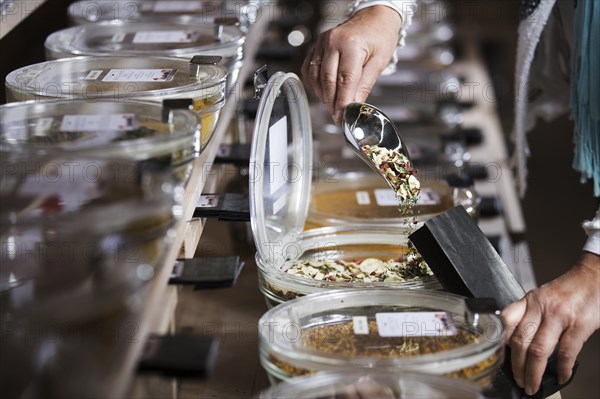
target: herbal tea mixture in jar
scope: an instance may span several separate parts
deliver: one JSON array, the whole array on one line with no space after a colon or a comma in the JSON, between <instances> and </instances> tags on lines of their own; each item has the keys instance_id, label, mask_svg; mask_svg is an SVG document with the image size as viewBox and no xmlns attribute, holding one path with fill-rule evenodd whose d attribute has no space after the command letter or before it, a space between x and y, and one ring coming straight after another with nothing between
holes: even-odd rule
<instances>
[{"instance_id":1,"label":"herbal tea mixture in jar","mask_svg":"<svg viewBox=\"0 0 600 399\"><path fill-rule=\"evenodd\" d=\"M358 333L357 326L354 321L323 325L305 329L301 332L300 341L301 345L308 350L320 354L353 358L365 358L382 359L407 358L439 353L456 349L462 348L468 345L478 343L481 338L478 334L460 329L456 329L450 333L444 333L434 336L381 336L384 334L378 328L378 322L374 320L369 320L364 327L364 331ZM498 361L497 356L494 354L476 364L448 373L449 376L469 380L479 375ZM284 372L291 376L314 374L314 371L296 367L272 356L271 361Z\"/></svg>"},{"instance_id":2,"label":"herbal tea mixture in jar","mask_svg":"<svg viewBox=\"0 0 600 399\"><path fill-rule=\"evenodd\" d=\"M307 277L321 281L362 282L400 282L417 280L423 277L433 276L432 272L422 258L413 254L408 254L405 259L400 258L398 259L382 260L374 258L369 258L362 260L347 261L341 260L323 260L319 261L307 260L298 260L285 272L292 275Z\"/></svg>"}]
</instances>

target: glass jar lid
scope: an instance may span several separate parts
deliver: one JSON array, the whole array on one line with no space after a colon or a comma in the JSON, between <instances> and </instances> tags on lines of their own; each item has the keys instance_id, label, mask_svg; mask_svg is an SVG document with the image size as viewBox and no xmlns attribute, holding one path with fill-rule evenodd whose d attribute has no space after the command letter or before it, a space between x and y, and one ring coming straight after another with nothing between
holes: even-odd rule
<instances>
[{"instance_id":1,"label":"glass jar lid","mask_svg":"<svg viewBox=\"0 0 600 399\"><path fill-rule=\"evenodd\" d=\"M54 99L61 98L74 99L123 101L144 98L155 101L160 98L186 95L188 97L201 98L210 98L223 91L227 74L224 68L214 65L201 65L198 75L190 70L190 62L179 58L157 57L78 57L76 58L50 61L27 66L11 72L6 78L7 97L20 101L26 99Z\"/></svg>"},{"instance_id":2,"label":"glass jar lid","mask_svg":"<svg viewBox=\"0 0 600 399\"><path fill-rule=\"evenodd\" d=\"M144 160L167 156L176 156L178 151L190 150L196 156L200 146L200 121L197 114L188 110L167 110L157 103L131 102L125 103L111 102L63 101L54 102L39 102L31 101L0 106L0 151L4 161L21 160L36 156L46 159L53 157L58 158L88 157L99 159L121 158ZM175 164L184 163L185 159L178 160L172 159ZM163 119L165 111L171 117L167 120Z\"/></svg>"},{"instance_id":3,"label":"glass jar lid","mask_svg":"<svg viewBox=\"0 0 600 399\"><path fill-rule=\"evenodd\" d=\"M309 295L280 305L266 313L259 321L261 354L270 358L280 365L286 364L288 369L316 371L334 371L342 369L385 369L422 371L433 374L448 374L462 370L468 380L501 364L504 329L496 307L473 307L470 301L462 297L446 293L424 290L365 289L361 290L341 290Z\"/></svg>"},{"instance_id":4,"label":"glass jar lid","mask_svg":"<svg viewBox=\"0 0 600 399\"><path fill-rule=\"evenodd\" d=\"M378 370L374 371L363 371L323 372L315 375L296 378L286 381L261 392L259 396L260 399L281 399L296 398L309 399L332 398L358 398L429 399L448 399L452 398L475 399L482 398L481 392L482 388L476 384L446 377L414 372L394 372Z\"/></svg>"},{"instance_id":5,"label":"glass jar lid","mask_svg":"<svg viewBox=\"0 0 600 399\"><path fill-rule=\"evenodd\" d=\"M201 0L138 0L126 1L104 0L83 0L72 3L68 9L68 15L74 24L93 23L104 21L121 21L125 22L172 21L176 19L203 22L211 22L216 18L237 18L242 25L247 25L255 20L260 8L262 1L250 0L205 1Z\"/></svg>"},{"instance_id":6,"label":"glass jar lid","mask_svg":"<svg viewBox=\"0 0 600 399\"><path fill-rule=\"evenodd\" d=\"M46 39L45 46L48 58L60 58L87 55L105 56L117 53L124 56L163 56L190 57L194 55L217 55L231 57L241 54L246 34L236 25L220 25L208 23L180 23L158 22L149 23L101 22L96 24L88 24L65 29L53 33Z\"/></svg>"},{"instance_id":7,"label":"glass jar lid","mask_svg":"<svg viewBox=\"0 0 600 399\"><path fill-rule=\"evenodd\" d=\"M299 78L295 74L276 72L261 89L262 93L255 123L251 153L250 176L250 206L252 230L259 257L266 263L281 263L289 256L285 254L290 243L294 243L303 229L308 209L310 197L312 153L312 131L306 94Z\"/></svg>"}]
</instances>

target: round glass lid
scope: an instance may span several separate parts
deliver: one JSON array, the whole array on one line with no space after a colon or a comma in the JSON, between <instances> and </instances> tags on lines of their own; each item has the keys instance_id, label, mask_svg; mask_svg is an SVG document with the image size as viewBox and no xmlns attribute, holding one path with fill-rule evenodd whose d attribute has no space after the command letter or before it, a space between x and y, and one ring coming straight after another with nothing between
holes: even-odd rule
<instances>
[{"instance_id":1,"label":"round glass lid","mask_svg":"<svg viewBox=\"0 0 600 399\"><path fill-rule=\"evenodd\" d=\"M149 97L174 96L184 94L196 97L211 97L217 92L221 90L226 78L227 72L224 68L213 65L202 65L198 75L190 73L190 61L178 58L158 57L79 57L52 61L27 66L12 72L6 78L7 97L13 97L17 100L55 98L81 98L93 101L100 98L120 101L135 97L145 96Z\"/></svg>"},{"instance_id":2,"label":"round glass lid","mask_svg":"<svg viewBox=\"0 0 600 399\"><path fill-rule=\"evenodd\" d=\"M265 263L279 262L298 255L289 252L303 228L308 210L310 195L312 155L312 133L309 110L305 92L301 82L295 74L278 72L271 77L264 87L257 114L252 143L250 171L250 204L252 229L259 256Z\"/></svg>"},{"instance_id":3,"label":"round glass lid","mask_svg":"<svg viewBox=\"0 0 600 399\"><path fill-rule=\"evenodd\" d=\"M199 145L200 125L198 115L188 110L172 110L170 120L163 120L164 107L156 103L133 102L125 103L73 101L45 102L35 102L31 101L0 106L0 152L4 161L14 159L22 160L32 157L93 157L97 159L115 157L141 160L152 159L163 160L168 156L176 164L183 161L187 150L197 152Z\"/></svg>"},{"instance_id":4,"label":"round glass lid","mask_svg":"<svg viewBox=\"0 0 600 399\"><path fill-rule=\"evenodd\" d=\"M178 19L208 22L218 18L237 18L241 24L253 22L260 9L260 2L256 0L237 0L217 1L195 0L136 0L126 1L104 0L83 0L72 3L68 9L69 18L76 24L93 23L107 21L142 22L171 20Z\"/></svg>"},{"instance_id":5,"label":"round glass lid","mask_svg":"<svg viewBox=\"0 0 600 399\"><path fill-rule=\"evenodd\" d=\"M245 39L245 33L236 25L220 25L209 23L179 23L157 22L149 23L101 22L96 24L87 24L58 31L47 37L45 44L48 56L52 58L81 55L111 55L117 53L121 55L133 55L186 56L193 54L232 56L240 51Z\"/></svg>"}]
</instances>

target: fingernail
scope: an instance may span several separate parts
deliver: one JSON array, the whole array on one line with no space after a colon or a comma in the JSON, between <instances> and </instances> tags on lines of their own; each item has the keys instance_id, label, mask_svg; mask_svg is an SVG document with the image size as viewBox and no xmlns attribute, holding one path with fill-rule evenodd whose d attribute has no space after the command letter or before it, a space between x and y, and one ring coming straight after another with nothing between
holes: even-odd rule
<instances>
[{"instance_id":1,"label":"fingernail","mask_svg":"<svg viewBox=\"0 0 600 399\"><path fill-rule=\"evenodd\" d=\"M341 117L341 112L337 111L339 112L335 112L334 117L335 122L337 123L341 123L342 115Z\"/></svg>"},{"instance_id":2,"label":"fingernail","mask_svg":"<svg viewBox=\"0 0 600 399\"><path fill-rule=\"evenodd\" d=\"M568 379L569 379L568 377L560 376L559 375L558 380L559 385L563 385L563 384L567 383Z\"/></svg>"},{"instance_id":3,"label":"fingernail","mask_svg":"<svg viewBox=\"0 0 600 399\"><path fill-rule=\"evenodd\" d=\"M525 393L529 396L533 396L531 395L535 394L536 390L534 390L531 386L530 388L529 386L525 388Z\"/></svg>"}]
</instances>

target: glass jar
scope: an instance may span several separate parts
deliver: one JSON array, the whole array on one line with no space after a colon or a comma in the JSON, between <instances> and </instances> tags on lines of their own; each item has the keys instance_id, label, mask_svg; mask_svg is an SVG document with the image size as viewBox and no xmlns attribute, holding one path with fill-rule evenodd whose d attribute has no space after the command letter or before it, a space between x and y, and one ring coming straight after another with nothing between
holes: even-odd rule
<instances>
[{"instance_id":1,"label":"glass jar","mask_svg":"<svg viewBox=\"0 0 600 399\"><path fill-rule=\"evenodd\" d=\"M440 285L428 268L416 263L412 267L404 268L408 253L407 231L399 228L366 226L336 227L315 229L302 233L295 242L288 243L285 247L274 246L269 261L257 254L256 259L259 277L259 287L265 298L269 309L292 299L313 293L348 288L360 289L371 288L419 288L441 289ZM312 264L314 269L321 270L321 274L315 274L313 269L304 273L300 271ZM396 261L404 264L392 263L388 268L383 262ZM331 281L326 270L336 269L336 273L330 273ZM314 262L300 267L298 262ZM358 263L349 265L345 261ZM279 258L280 262L272 261Z\"/></svg>"},{"instance_id":2,"label":"glass jar","mask_svg":"<svg viewBox=\"0 0 600 399\"><path fill-rule=\"evenodd\" d=\"M0 106L0 151L4 162L21 163L37 158L47 161L53 158L57 159L90 158L99 160L117 158L134 160L138 162L145 161L162 162L172 167L178 179L182 182L186 182L192 170L192 162L201 150L200 121L196 113L186 110L165 110L170 116L170 120L163 120L163 108L160 104L139 102L90 102L79 100L68 101L62 100L55 102L39 102L31 101Z\"/></svg>"},{"instance_id":3,"label":"glass jar","mask_svg":"<svg viewBox=\"0 0 600 399\"><path fill-rule=\"evenodd\" d=\"M245 30L255 21L259 13L263 1L251 0L204 1L198 0L173 1L149 0L118 1L109 0L85 0L72 3L68 9L68 15L73 24L97 23L103 21L142 22L179 22L212 23L219 18L236 18L239 22L241 27Z\"/></svg>"},{"instance_id":4,"label":"glass jar","mask_svg":"<svg viewBox=\"0 0 600 399\"><path fill-rule=\"evenodd\" d=\"M245 40L245 34L239 26L219 24L186 22L173 23L165 22L111 22L107 21L68 28L55 32L48 36L45 42L46 56L47 60L84 56L111 56L115 54L133 57L181 57L188 60L197 55L208 56L223 56L221 63L228 70L236 66L238 61L243 59L243 47Z\"/></svg>"},{"instance_id":5,"label":"glass jar","mask_svg":"<svg viewBox=\"0 0 600 399\"><path fill-rule=\"evenodd\" d=\"M490 308L488 313L470 311L470 301L462 297L442 292L423 290L371 289L367 290L341 290L309 295L283 304L267 312L259 321L261 362L273 383L304 375L325 371L342 371L346 370L375 371L383 370L396 372L415 371L439 375L445 375L486 385L490 383L503 361L504 350L503 341L504 329L498 311Z\"/></svg>"},{"instance_id":6,"label":"glass jar","mask_svg":"<svg viewBox=\"0 0 600 399\"><path fill-rule=\"evenodd\" d=\"M391 372L383 370L365 370L363 371L323 372L310 376L298 377L288 380L261 392L258 397L262 399L280 399L299 398L306 399L337 398L342 399L360 398L437 399L448 399L452 398L473 399L482 399L482 389L479 385L446 377L414 372Z\"/></svg>"},{"instance_id":7,"label":"glass jar","mask_svg":"<svg viewBox=\"0 0 600 399\"><path fill-rule=\"evenodd\" d=\"M422 180L420 197L415 209L416 219L400 216L398 209L398 201L393 191L381 177L372 173L347 173L339 174L323 175L314 182L310 207L306 225L307 229L325 226L336 226L349 224L405 227L410 224L419 223L455 206L452 196L452 191L446 182L434 180Z\"/></svg>"},{"instance_id":8,"label":"glass jar","mask_svg":"<svg viewBox=\"0 0 600 399\"><path fill-rule=\"evenodd\" d=\"M190 62L176 58L154 57L80 57L76 58L51 61L27 66L12 72L6 77L7 102L34 100L84 100L91 103L95 102L110 101L121 103L137 101L146 101L160 103L167 99L193 99L193 109L200 115L202 123L202 148L206 145L212 136L226 98L226 79L227 73L223 68L213 65L200 65L198 74L191 73Z\"/></svg>"},{"instance_id":9,"label":"glass jar","mask_svg":"<svg viewBox=\"0 0 600 399\"><path fill-rule=\"evenodd\" d=\"M86 323L122 309L156 273L170 242L171 230L180 212L178 202L182 189L160 169L132 162L78 158L66 159L37 157L16 164L3 159L1 173L2 183L0 221L1 267L0 272L0 312L4 320L47 323Z\"/></svg>"}]
</instances>

